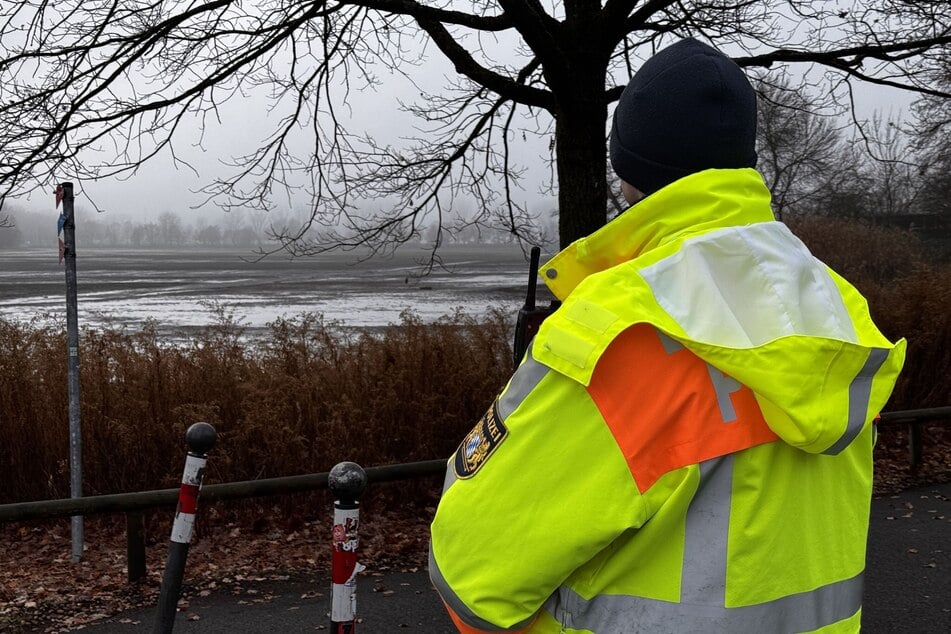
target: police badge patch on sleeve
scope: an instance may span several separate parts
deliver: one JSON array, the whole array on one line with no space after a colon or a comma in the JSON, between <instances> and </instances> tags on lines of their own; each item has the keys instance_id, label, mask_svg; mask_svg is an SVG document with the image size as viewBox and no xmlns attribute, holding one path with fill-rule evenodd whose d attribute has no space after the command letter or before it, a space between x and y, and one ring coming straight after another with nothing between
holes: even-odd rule
<instances>
[{"instance_id":1,"label":"police badge patch on sleeve","mask_svg":"<svg viewBox=\"0 0 951 634\"><path fill-rule=\"evenodd\" d=\"M488 459L507 435L508 431L497 414L495 402L486 413L464 439L455 454L454 468L457 478L464 479L472 477Z\"/></svg>"}]
</instances>

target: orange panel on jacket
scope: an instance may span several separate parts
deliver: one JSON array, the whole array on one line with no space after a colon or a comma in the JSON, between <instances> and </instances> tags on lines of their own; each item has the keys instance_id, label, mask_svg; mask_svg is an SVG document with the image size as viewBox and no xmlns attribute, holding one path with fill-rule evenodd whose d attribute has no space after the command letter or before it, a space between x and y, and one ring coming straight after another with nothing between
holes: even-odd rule
<instances>
[{"instance_id":1,"label":"orange panel on jacket","mask_svg":"<svg viewBox=\"0 0 951 634\"><path fill-rule=\"evenodd\" d=\"M779 439L766 424L752 391L708 364L674 340L660 333L650 324L636 324L623 332L614 340L599 360L588 389L626 458L639 490L643 493L661 476L673 470Z\"/></svg>"}]
</instances>

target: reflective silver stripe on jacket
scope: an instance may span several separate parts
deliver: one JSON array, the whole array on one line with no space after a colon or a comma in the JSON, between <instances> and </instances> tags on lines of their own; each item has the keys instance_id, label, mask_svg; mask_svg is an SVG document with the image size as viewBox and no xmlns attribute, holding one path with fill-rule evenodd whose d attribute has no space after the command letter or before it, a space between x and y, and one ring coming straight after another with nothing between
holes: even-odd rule
<instances>
[{"instance_id":1,"label":"reflective silver stripe on jacket","mask_svg":"<svg viewBox=\"0 0 951 634\"><path fill-rule=\"evenodd\" d=\"M570 628L586 630L600 634L619 634L633 632L684 632L777 633L811 631L853 616L861 608L862 574L809 591L786 596L764 603L739 607L725 607L727 551L733 468L733 455L729 455L700 463L700 482L698 490L687 512L680 603L627 595L599 595L586 600L568 586L561 586L543 606L559 622Z\"/></svg>"},{"instance_id":2,"label":"reflective silver stripe on jacket","mask_svg":"<svg viewBox=\"0 0 951 634\"><path fill-rule=\"evenodd\" d=\"M680 603L723 606L725 602L727 556L734 459L732 454L699 463L700 478L697 490L688 508L685 521L684 549L681 580Z\"/></svg>"},{"instance_id":3,"label":"reflective silver stripe on jacket","mask_svg":"<svg viewBox=\"0 0 951 634\"><path fill-rule=\"evenodd\" d=\"M849 393L848 421L846 430L836 443L822 453L829 455L836 455L846 448L862 430L865 424L874 376L888 357L888 349L872 348L865 364L850 384Z\"/></svg>"},{"instance_id":4,"label":"reflective silver stripe on jacket","mask_svg":"<svg viewBox=\"0 0 951 634\"><path fill-rule=\"evenodd\" d=\"M810 592L790 595L766 603L732 608L667 602L625 595L599 595L587 601L568 588L563 586L546 604L546 609L568 627L591 631L597 634L625 634L637 632L676 634L690 632L728 632L732 634L775 634L811 631L850 617L859 610L862 592L861 574L853 578L827 585Z\"/></svg>"},{"instance_id":5,"label":"reflective silver stripe on jacket","mask_svg":"<svg viewBox=\"0 0 951 634\"><path fill-rule=\"evenodd\" d=\"M497 409L498 414L503 421L512 413L537 386L544 377L551 370L546 366L535 360L532 354L532 346L530 345L525 359L513 375L506 389L500 396Z\"/></svg>"},{"instance_id":6,"label":"reflective silver stripe on jacket","mask_svg":"<svg viewBox=\"0 0 951 634\"><path fill-rule=\"evenodd\" d=\"M504 422L537 386L550 370L548 367L534 359L531 353L532 348L530 344L524 361L518 368L511 378L507 387L498 399L496 410L500 418ZM448 463L443 488L443 494L457 480L451 459Z\"/></svg>"}]
</instances>

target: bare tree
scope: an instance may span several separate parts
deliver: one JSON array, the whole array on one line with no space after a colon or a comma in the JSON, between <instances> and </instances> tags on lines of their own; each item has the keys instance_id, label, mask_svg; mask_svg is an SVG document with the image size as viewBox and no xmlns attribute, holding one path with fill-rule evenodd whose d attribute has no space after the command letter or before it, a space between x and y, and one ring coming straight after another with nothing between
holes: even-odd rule
<instances>
[{"instance_id":1,"label":"bare tree","mask_svg":"<svg viewBox=\"0 0 951 634\"><path fill-rule=\"evenodd\" d=\"M757 149L758 167L771 191L773 208L778 220L789 214L804 210L829 181L840 179L848 165L843 159L841 124L835 116L835 109L801 85L793 85L787 75L764 76L754 81L758 96Z\"/></svg>"},{"instance_id":2,"label":"bare tree","mask_svg":"<svg viewBox=\"0 0 951 634\"><path fill-rule=\"evenodd\" d=\"M157 224L158 226L159 240L163 246L181 246L186 242L188 235L188 231L178 215L170 211L164 211L159 215Z\"/></svg>"},{"instance_id":3,"label":"bare tree","mask_svg":"<svg viewBox=\"0 0 951 634\"><path fill-rule=\"evenodd\" d=\"M818 187L807 200L802 210L809 214L828 215L849 218L862 218L888 222L898 222L919 207L926 182L922 173L927 169L926 158L922 153L916 152L910 143L910 138L895 118L886 119L877 113L862 129L849 138L843 138L833 154L836 162L826 177L818 180Z\"/></svg>"},{"instance_id":4,"label":"bare tree","mask_svg":"<svg viewBox=\"0 0 951 634\"><path fill-rule=\"evenodd\" d=\"M0 234L0 243L7 243L9 244L20 239L21 232L18 231L13 218L13 214L18 210L10 208L6 208L7 213L0 215L0 230L8 230L6 235ZM14 235L14 231L16 231L16 235Z\"/></svg>"},{"instance_id":5,"label":"bare tree","mask_svg":"<svg viewBox=\"0 0 951 634\"><path fill-rule=\"evenodd\" d=\"M277 236L291 252L304 254L335 247L363 245L381 249L415 237L424 223L439 223L456 198L465 197L477 206L476 221L533 240L531 215L518 196L521 175L514 150L530 135L548 139L559 209L559 239L563 245L600 227L606 221L606 127L610 106L642 59L676 39L690 35L726 50L742 67L781 71L795 64L823 72L829 93L851 99L853 82L872 82L944 98L950 93L932 82L937 49L951 43L951 26L945 0L860 0L835 2L783 0L261 0L257 2L169 0L30 0L0 4L0 195L11 196L67 176L80 182L130 173L161 152L180 160L181 132L193 118L210 123L230 101L266 90L272 131L252 153L231 158L232 172L207 184L207 196L224 207L272 208L278 196L302 184L310 200L310 220L299 230ZM399 142L375 139L347 124L357 94L380 83L381 72L412 78L434 49L453 66L459 78L440 92L422 90L421 100L405 108L421 119L416 133Z\"/></svg>"},{"instance_id":6,"label":"bare tree","mask_svg":"<svg viewBox=\"0 0 951 634\"><path fill-rule=\"evenodd\" d=\"M941 99L928 95L918 100L914 105L915 122L911 130L914 137L913 148L924 157L921 177L923 181L923 187L919 199L920 211L943 216L951 226L951 100ZM947 47L940 67L936 70L934 80L936 85L951 92L951 47Z\"/></svg>"},{"instance_id":7,"label":"bare tree","mask_svg":"<svg viewBox=\"0 0 951 634\"><path fill-rule=\"evenodd\" d=\"M917 206L924 187L923 173L927 168L927 158L916 154L910 144L908 137L897 120L874 116L871 123L872 136L870 140L872 151L863 157L863 169L872 183L871 191L874 199L868 211L868 216L902 216L913 212Z\"/></svg>"}]
</instances>

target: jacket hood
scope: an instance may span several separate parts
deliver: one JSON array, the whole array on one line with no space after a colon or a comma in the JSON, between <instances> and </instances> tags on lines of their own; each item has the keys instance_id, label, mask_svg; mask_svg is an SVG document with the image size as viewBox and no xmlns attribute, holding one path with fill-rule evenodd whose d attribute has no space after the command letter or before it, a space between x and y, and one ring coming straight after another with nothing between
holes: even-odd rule
<instances>
[{"instance_id":1,"label":"jacket hood","mask_svg":"<svg viewBox=\"0 0 951 634\"><path fill-rule=\"evenodd\" d=\"M598 231L566 248L542 268L546 283L564 305L542 325L532 352L539 361L588 385L600 354L615 336L634 323L650 323L717 368L750 388L755 394L768 425L783 441L809 452L839 453L880 412L891 392L904 360L905 342L890 343L872 322L865 299L847 282L814 257L784 224L773 221L767 188L755 169L710 170L686 177L653 194Z\"/></svg>"}]
</instances>

